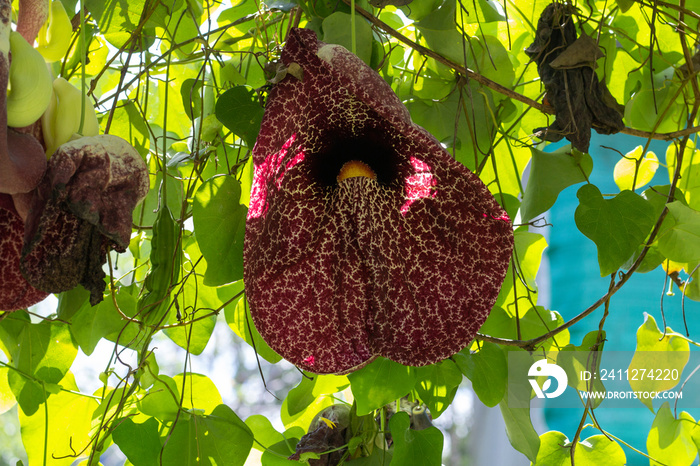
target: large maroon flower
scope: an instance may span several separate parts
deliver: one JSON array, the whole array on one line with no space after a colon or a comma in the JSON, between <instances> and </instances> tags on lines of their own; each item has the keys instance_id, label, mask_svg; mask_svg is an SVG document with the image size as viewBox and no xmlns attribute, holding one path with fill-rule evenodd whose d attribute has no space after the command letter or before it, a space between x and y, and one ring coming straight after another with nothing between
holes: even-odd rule
<instances>
[{"instance_id":1,"label":"large maroon flower","mask_svg":"<svg viewBox=\"0 0 700 466\"><path fill-rule=\"evenodd\" d=\"M425 365L448 357L466 346L486 318L495 301L508 266L513 243L512 228L506 214L479 179L451 157L429 133L411 122L407 109L380 76L344 48L319 42L311 30L292 29L282 56L288 75L272 89L254 152L255 173L247 221L244 254L246 291L255 325L269 345L293 364L316 373L345 373L365 365L379 355L407 365Z\"/></svg>"}]
</instances>

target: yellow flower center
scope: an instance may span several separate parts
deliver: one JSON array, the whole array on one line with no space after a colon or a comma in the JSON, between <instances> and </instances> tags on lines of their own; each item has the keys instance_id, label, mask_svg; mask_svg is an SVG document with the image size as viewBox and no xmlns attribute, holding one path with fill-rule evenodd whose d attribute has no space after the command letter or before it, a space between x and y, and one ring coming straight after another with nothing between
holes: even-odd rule
<instances>
[{"instance_id":1,"label":"yellow flower center","mask_svg":"<svg viewBox=\"0 0 700 466\"><path fill-rule=\"evenodd\" d=\"M375 180L377 179L376 173L365 163L358 160L350 160L342 166L336 180L340 182L348 178L359 177L366 177Z\"/></svg>"}]
</instances>

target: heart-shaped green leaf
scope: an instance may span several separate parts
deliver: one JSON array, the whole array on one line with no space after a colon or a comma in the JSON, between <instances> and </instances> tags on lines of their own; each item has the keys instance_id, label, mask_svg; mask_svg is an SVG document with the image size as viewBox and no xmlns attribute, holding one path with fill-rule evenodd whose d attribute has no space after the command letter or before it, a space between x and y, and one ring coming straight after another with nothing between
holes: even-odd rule
<instances>
[{"instance_id":1,"label":"heart-shaped green leaf","mask_svg":"<svg viewBox=\"0 0 700 466\"><path fill-rule=\"evenodd\" d=\"M414 430L409 428L410 423L410 419L407 413L401 412L391 416L389 424L394 442L394 448L392 464L401 465L415 464L426 465L440 464L441 460L443 441L443 436L440 430L435 427L431 427L421 430Z\"/></svg>"},{"instance_id":2,"label":"heart-shaped green leaf","mask_svg":"<svg viewBox=\"0 0 700 466\"><path fill-rule=\"evenodd\" d=\"M650 151L644 153L642 145L640 145L628 153L616 163L614 170L614 176L615 182L621 190L628 190L645 185L651 181L659 166L658 158L654 152Z\"/></svg>"},{"instance_id":3,"label":"heart-shaped green leaf","mask_svg":"<svg viewBox=\"0 0 700 466\"><path fill-rule=\"evenodd\" d=\"M458 387L462 381L462 374L456 364L448 358L438 363L420 367L416 369L418 380L415 389L421 399L428 407L433 418L439 417L452 402L456 393Z\"/></svg>"},{"instance_id":4,"label":"heart-shaped green leaf","mask_svg":"<svg viewBox=\"0 0 700 466\"><path fill-rule=\"evenodd\" d=\"M348 375L351 384L351 388L357 404L357 415L365 415L409 393L414 387L417 377L414 367L405 366L385 358L380 357L373 362L359 370Z\"/></svg>"},{"instance_id":5,"label":"heart-shaped green leaf","mask_svg":"<svg viewBox=\"0 0 700 466\"><path fill-rule=\"evenodd\" d=\"M598 260L602 277L608 275L619 269L648 235L655 221L654 210L651 204L640 196L628 190L622 192L612 199L604 199L597 187L588 183L580 188L577 194L580 203L575 212L575 219L578 229L596 244L598 251Z\"/></svg>"},{"instance_id":6,"label":"heart-shaped green leaf","mask_svg":"<svg viewBox=\"0 0 700 466\"><path fill-rule=\"evenodd\" d=\"M667 205L669 212L668 219L658 237L658 243L660 252L667 258L677 262L692 262L700 259L700 212L690 208L685 205L680 201L675 201Z\"/></svg>"},{"instance_id":7,"label":"heart-shaped green leaf","mask_svg":"<svg viewBox=\"0 0 700 466\"><path fill-rule=\"evenodd\" d=\"M593 164L591 156L574 150L568 145L552 153L546 153L531 147L532 157L529 179L523 197L521 208L521 217L523 222L528 222L537 216L545 212L553 206L560 192L569 186L586 181L592 170Z\"/></svg>"},{"instance_id":8,"label":"heart-shaped green leaf","mask_svg":"<svg viewBox=\"0 0 700 466\"><path fill-rule=\"evenodd\" d=\"M201 251L207 262L207 268L204 279L204 284L208 286L218 286L238 280L243 277L243 260L242 256L247 208L239 203L241 195L240 183L234 178L226 176L219 176L211 179L202 184L195 195L193 209L193 220L195 233Z\"/></svg>"},{"instance_id":9,"label":"heart-shaped green leaf","mask_svg":"<svg viewBox=\"0 0 700 466\"><path fill-rule=\"evenodd\" d=\"M638 329L636 335L637 343L636 350L627 371L630 387L636 392L661 392L672 389L680 383L680 377L655 376L657 370L670 370L672 374L681 374L689 359L689 343L685 336L674 332L668 327L664 333L659 329L653 317L645 313L645 321ZM639 400L653 411L652 399L643 397Z\"/></svg>"},{"instance_id":10,"label":"heart-shaped green leaf","mask_svg":"<svg viewBox=\"0 0 700 466\"><path fill-rule=\"evenodd\" d=\"M651 458L650 465L655 466L665 465L670 466L684 466L692 464L697 456L698 450L691 436L695 421L688 412L681 412L678 420L674 416L667 401L660 408L655 418L647 439L647 450Z\"/></svg>"},{"instance_id":11,"label":"heart-shaped green leaf","mask_svg":"<svg viewBox=\"0 0 700 466\"><path fill-rule=\"evenodd\" d=\"M494 407L501 401L505 393L508 376L506 357L500 346L489 342L481 342L479 352L472 353L467 349L453 356L457 365L467 378L471 381L474 391L482 402L489 407Z\"/></svg>"},{"instance_id":12,"label":"heart-shaped green leaf","mask_svg":"<svg viewBox=\"0 0 700 466\"><path fill-rule=\"evenodd\" d=\"M323 34L323 42L340 45L352 51L352 23L350 14L339 12L335 12L324 19L322 24ZM361 18L355 20L355 48L354 53L366 63L369 65L372 54L372 31L368 22Z\"/></svg>"},{"instance_id":13,"label":"heart-shaped green leaf","mask_svg":"<svg viewBox=\"0 0 700 466\"><path fill-rule=\"evenodd\" d=\"M216 102L215 111L215 115L220 122L235 134L243 139L248 148L252 148L259 132L264 111L260 104L257 101L254 91L245 86L236 86L223 93Z\"/></svg>"}]
</instances>

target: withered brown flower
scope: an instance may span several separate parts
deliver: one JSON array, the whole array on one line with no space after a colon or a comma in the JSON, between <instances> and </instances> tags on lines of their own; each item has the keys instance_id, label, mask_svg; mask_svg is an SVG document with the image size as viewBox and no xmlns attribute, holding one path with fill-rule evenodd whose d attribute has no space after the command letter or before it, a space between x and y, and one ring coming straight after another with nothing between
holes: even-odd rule
<instances>
[{"instance_id":1,"label":"withered brown flower","mask_svg":"<svg viewBox=\"0 0 700 466\"><path fill-rule=\"evenodd\" d=\"M81 283L91 294L90 300L93 305L102 300L102 294L105 287L103 265L106 261L106 254L113 249L123 253L130 242L133 208L148 194L149 180L146 165L136 150L125 140L113 135L101 135L92 137L84 137L61 146L49 161L47 172L36 190L25 226L25 242L22 250L21 269L28 282L36 288L53 293L67 291Z\"/></svg>"}]
</instances>

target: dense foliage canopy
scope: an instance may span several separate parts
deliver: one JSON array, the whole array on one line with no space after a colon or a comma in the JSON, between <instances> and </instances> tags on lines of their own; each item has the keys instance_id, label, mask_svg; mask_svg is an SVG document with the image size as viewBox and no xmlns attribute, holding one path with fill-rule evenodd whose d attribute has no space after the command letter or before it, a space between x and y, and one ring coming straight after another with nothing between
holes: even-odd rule
<instances>
[{"instance_id":1,"label":"dense foliage canopy","mask_svg":"<svg viewBox=\"0 0 700 466\"><path fill-rule=\"evenodd\" d=\"M526 368L545 352L570 373L601 363L599 355L584 361L564 355L573 349L604 355L605 325L617 293L634 274L662 268L679 293L691 300L700 301L700 150L697 135L700 130L700 1L590 0L557 5L557 24L565 22L580 49L563 56L567 45L537 25L549 3L535 0L342 0L61 0L72 18L70 49L51 65L53 73L82 88L96 109L101 133L122 136L139 152L150 172L150 191L133 213L133 229L126 253L110 253L103 301L93 306L83 286L58 294L57 307L43 315L21 310L0 315L0 413L16 407L29 465L70 465L80 458L95 466L109 446L116 445L132 465L244 464L249 457L268 465L299 464L290 459L300 438L315 429L345 429L344 435L301 453L299 460L309 462L335 448L348 464L441 464L444 434L434 426L418 429L426 405L434 421L447 411L466 376L482 404L500 407L511 445L536 465L622 465L627 463L624 438L611 437L594 417L594 403L583 401L578 408L582 427L589 422L600 432L583 440L578 432L535 432L528 407L512 407L508 399L530 400L535 394L526 380L509 380L508 362L516 352ZM245 417L223 402L211 374L191 372L189 358L205 351L217 326L227 326L256 351L263 376L282 362L253 326L243 284L243 242L254 170L251 156L271 87L293 71L279 66L280 53L292 27L310 28L325 42L345 46L381 75L409 110L412 121L429 131L457 161L479 176L513 221L515 244L510 267L493 310L472 344L446 360L416 368L381 358L347 375L295 374L295 387L280 388L282 433L261 413ZM568 214L583 235L597 247L600 277L609 277L608 293L578 304L579 316L569 320L540 304L536 278L547 242L540 229L561 191L576 184L579 206ZM634 445L655 464L691 465L700 449L700 428L691 414L664 406L647 406L657 414L645 446ZM597 158L588 154L591 129L639 136L639 146L630 151L611 148L619 159L612 174L619 191L603 192L588 180ZM688 352L699 336L660 326L638 312L637 350ZM89 357L107 340L113 351L95 392L82 391L74 381L79 350ZM163 338L185 350L180 372L162 370L169 349ZM572 144L545 153L543 140L556 141L564 137ZM658 156L647 149L652 141L663 141L668 149ZM569 329L577 325L587 336L581 341L570 340ZM582 391L590 388L570 377L569 385ZM680 358L672 366L682 372L689 359ZM653 176L661 172L664 183L650 187Z\"/></svg>"}]
</instances>

